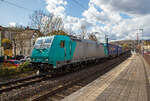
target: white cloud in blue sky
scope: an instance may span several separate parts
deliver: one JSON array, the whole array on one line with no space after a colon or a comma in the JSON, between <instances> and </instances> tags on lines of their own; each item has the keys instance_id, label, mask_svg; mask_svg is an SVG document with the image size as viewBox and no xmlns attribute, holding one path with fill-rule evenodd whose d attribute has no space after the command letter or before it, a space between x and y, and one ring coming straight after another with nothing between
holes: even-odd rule
<instances>
[{"instance_id":1,"label":"white cloud in blue sky","mask_svg":"<svg viewBox=\"0 0 150 101\"><path fill-rule=\"evenodd\" d=\"M11 27L15 27L16 25L16 23L14 22L10 22L9 25Z\"/></svg>"},{"instance_id":2,"label":"white cloud in blue sky","mask_svg":"<svg viewBox=\"0 0 150 101\"><path fill-rule=\"evenodd\" d=\"M116 0L90 0L88 4L89 6L89 8L84 10L82 13L83 18L85 22L90 23L91 27L91 28L88 29L88 32L98 32L108 34L110 39L122 40L123 39L136 39L136 29L139 28L144 28L144 32L146 37L150 37L150 26L148 22L150 19L150 6L148 5L150 1L148 0L138 0L140 1L132 0L124 0L120 1ZM79 22L82 23L78 25L82 25L83 22ZM101 26L102 23L105 26ZM77 28L80 29L80 28L81 27ZM99 11L98 9L99 6ZM81 19L80 17L79 20Z\"/></svg>"},{"instance_id":3,"label":"white cloud in blue sky","mask_svg":"<svg viewBox=\"0 0 150 101\"><path fill-rule=\"evenodd\" d=\"M150 37L150 26L148 23L148 22L150 19L150 5L149 7L150 1L148 0L120 0L90 0L90 4L92 4L96 5L102 9L104 14L107 15L108 15L108 17L107 21L109 21L109 25L107 22L106 25L104 28L100 28L105 30L105 33L109 32L110 35L109 36L113 39L118 39L116 40L125 39L136 39L136 29L139 28L144 28L144 34L146 37ZM108 29L103 29L106 28Z\"/></svg>"},{"instance_id":4,"label":"white cloud in blue sky","mask_svg":"<svg viewBox=\"0 0 150 101\"><path fill-rule=\"evenodd\" d=\"M76 0L82 5L80 5L76 3L71 0L38 0L38 2L35 2L35 0L27 0L23 2L24 1L13 0L16 4L20 5L24 5L26 7L31 8L35 10L41 9L48 11L49 13L53 13L57 16L63 17L62 18L65 24L64 26L69 32L73 32L80 33L81 31L81 26L85 24L87 28L87 32L99 32L101 35L99 35L100 37L102 34L106 34L109 35L109 38L114 40L114 39L118 40L127 39L135 39L136 37L136 29L139 28L144 28L144 33L146 37L150 37L150 27L149 23L150 19L150 8L149 3L150 5L150 0ZM17 8L12 7L7 5L3 3L1 3L0 12L4 13L0 17L0 24L4 24L5 25L9 23L9 22L18 23L22 22L26 26L29 20L28 16L32 13L31 12L23 11Z\"/></svg>"},{"instance_id":5,"label":"white cloud in blue sky","mask_svg":"<svg viewBox=\"0 0 150 101\"><path fill-rule=\"evenodd\" d=\"M63 0L46 0L47 6L46 7L49 12L55 14L57 16L63 17L65 14L65 6L67 5L67 1Z\"/></svg>"}]
</instances>

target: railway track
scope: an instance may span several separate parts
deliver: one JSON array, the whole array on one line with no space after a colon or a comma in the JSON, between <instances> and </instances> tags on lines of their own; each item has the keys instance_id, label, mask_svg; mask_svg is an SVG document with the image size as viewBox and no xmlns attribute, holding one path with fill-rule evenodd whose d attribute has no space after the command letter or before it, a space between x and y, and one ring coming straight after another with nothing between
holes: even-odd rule
<instances>
[{"instance_id":1,"label":"railway track","mask_svg":"<svg viewBox=\"0 0 150 101\"><path fill-rule=\"evenodd\" d=\"M122 57L114 59L109 60L96 65L97 66L102 68L98 68L94 66L94 68L92 68L94 64L92 66L88 65L85 68L85 69L71 73L62 76L54 77L44 77L40 76L34 77L29 80L30 77L22 79L23 80L16 80L12 81L13 83L6 83L0 84L4 87L0 87L0 93L9 91L8 93L2 93L4 94L0 96L0 101L21 101L19 100L28 101L44 101L48 99L52 100L51 98L57 99L61 99L77 90L91 82L101 75L102 75L108 71L113 67L118 64L122 61L125 60L126 56L122 56ZM33 86L30 86L31 84ZM108 69L103 69L106 68ZM21 89L16 89L19 88ZM11 90L14 89L16 90ZM29 86L27 86L28 84ZM116 61L118 62L115 62ZM42 82L43 81L45 82Z\"/></svg>"},{"instance_id":2,"label":"railway track","mask_svg":"<svg viewBox=\"0 0 150 101\"><path fill-rule=\"evenodd\" d=\"M45 79L43 76L45 75L35 75L33 76L27 77L15 80L7 81L9 82L0 83L0 94L4 92L10 91L14 89L20 88L34 83L39 82Z\"/></svg>"},{"instance_id":3,"label":"railway track","mask_svg":"<svg viewBox=\"0 0 150 101\"><path fill-rule=\"evenodd\" d=\"M102 68L97 71L81 77L75 79L69 82L57 86L51 90L49 91L47 91L44 93L35 97L31 98L30 101L58 101L69 95L74 92L85 86L89 83L91 82L111 69L122 62L123 60L124 59L119 59L121 60L117 60L119 61L114 63L114 62L108 64Z\"/></svg>"}]
</instances>

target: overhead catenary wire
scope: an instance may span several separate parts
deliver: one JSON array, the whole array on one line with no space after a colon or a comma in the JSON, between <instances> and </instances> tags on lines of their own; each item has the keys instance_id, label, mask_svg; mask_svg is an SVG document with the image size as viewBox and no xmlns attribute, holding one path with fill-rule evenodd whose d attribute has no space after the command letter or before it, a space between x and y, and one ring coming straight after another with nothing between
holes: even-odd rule
<instances>
[{"instance_id":1,"label":"overhead catenary wire","mask_svg":"<svg viewBox=\"0 0 150 101\"><path fill-rule=\"evenodd\" d=\"M0 0L0 1L8 4L16 7L19 8L33 12L35 11L35 10L21 6L14 3L10 2L6 0ZM85 7L76 0L71 0L74 2L82 8L85 9L87 8ZM96 15L92 12L88 11L90 13L98 19Z\"/></svg>"},{"instance_id":2,"label":"overhead catenary wire","mask_svg":"<svg viewBox=\"0 0 150 101\"><path fill-rule=\"evenodd\" d=\"M0 1L8 4L16 7L19 8L29 11L34 12L35 10L21 6L11 2L4 0L0 0Z\"/></svg>"},{"instance_id":3,"label":"overhead catenary wire","mask_svg":"<svg viewBox=\"0 0 150 101\"><path fill-rule=\"evenodd\" d=\"M71 0L78 5L83 9L86 9L86 7L80 3L80 2L76 0ZM95 17L97 18L95 19L98 19L99 21L99 19L93 12L89 11L88 10L89 13Z\"/></svg>"}]
</instances>

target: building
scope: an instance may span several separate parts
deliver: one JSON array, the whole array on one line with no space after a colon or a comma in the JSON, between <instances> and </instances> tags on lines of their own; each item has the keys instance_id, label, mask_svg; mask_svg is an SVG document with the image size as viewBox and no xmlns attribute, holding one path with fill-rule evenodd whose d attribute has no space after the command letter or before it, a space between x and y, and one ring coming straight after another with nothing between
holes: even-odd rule
<instances>
[{"instance_id":1,"label":"building","mask_svg":"<svg viewBox=\"0 0 150 101\"><path fill-rule=\"evenodd\" d=\"M4 27L0 26L1 40L1 41L0 41L1 42L3 41L2 40L7 39L11 41L11 47L8 48L4 47L4 55L8 55L9 56L14 55L12 56L19 55L29 56L31 51L33 47L33 44L36 38L42 35L39 31L40 30L34 29L32 29L28 27L27 28L23 28L9 27ZM0 43L0 47L3 45ZM1 49L0 49L1 52L3 50Z\"/></svg>"},{"instance_id":2,"label":"building","mask_svg":"<svg viewBox=\"0 0 150 101\"><path fill-rule=\"evenodd\" d=\"M39 32L40 31L31 29L27 29L23 31L23 32L16 34L14 41L13 48L14 54L19 55L30 56L34 43L37 37L40 36L39 33Z\"/></svg>"},{"instance_id":3,"label":"building","mask_svg":"<svg viewBox=\"0 0 150 101\"><path fill-rule=\"evenodd\" d=\"M12 48L14 48L12 46L13 40L17 32L18 33L22 31L24 30L20 28L8 27L6 27L0 26L1 37L1 46L3 46L3 48L0 48L4 50L3 52L4 54L2 55L12 56L13 54ZM8 42L6 45L6 43L2 43L5 39L6 40L10 42L8 46Z\"/></svg>"}]
</instances>

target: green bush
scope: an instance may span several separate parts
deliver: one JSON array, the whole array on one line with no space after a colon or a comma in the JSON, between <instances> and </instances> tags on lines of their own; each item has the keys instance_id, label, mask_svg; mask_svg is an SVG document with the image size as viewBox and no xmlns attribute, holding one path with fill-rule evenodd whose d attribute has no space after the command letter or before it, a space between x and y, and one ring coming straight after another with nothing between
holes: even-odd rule
<instances>
[{"instance_id":1,"label":"green bush","mask_svg":"<svg viewBox=\"0 0 150 101\"><path fill-rule=\"evenodd\" d=\"M26 61L28 62L25 62L18 67L20 68L18 68L20 72L22 72L31 71L32 69L30 66L30 62Z\"/></svg>"},{"instance_id":2,"label":"green bush","mask_svg":"<svg viewBox=\"0 0 150 101\"><path fill-rule=\"evenodd\" d=\"M9 68L11 69L5 68L0 68L0 76L8 76L15 75L23 73L30 71L32 71L32 67L31 69L30 64L29 62L24 62L24 63L19 66L20 67L14 68Z\"/></svg>"}]
</instances>

